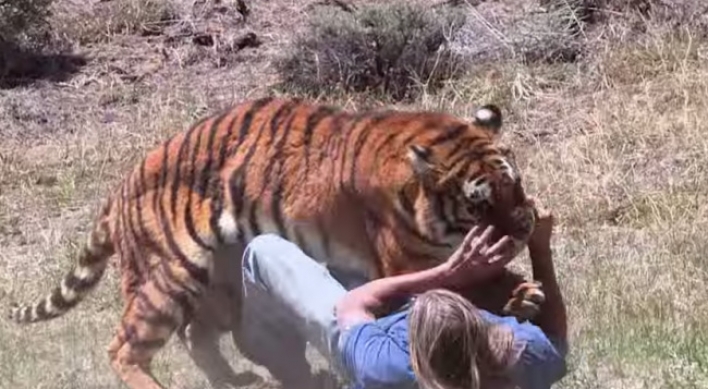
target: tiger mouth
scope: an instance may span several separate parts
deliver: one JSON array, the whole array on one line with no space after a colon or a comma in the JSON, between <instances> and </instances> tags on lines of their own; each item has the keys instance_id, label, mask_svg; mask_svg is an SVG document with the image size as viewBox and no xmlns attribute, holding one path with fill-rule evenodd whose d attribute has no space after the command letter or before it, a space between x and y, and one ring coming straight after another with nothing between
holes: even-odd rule
<instances>
[{"instance_id":1,"label":"tiger mouth","mask_svg":"<svg viewBox=\"0 0 708 389\"><path fill-rule=\"evenodd\" d=\"M493 225L494 229L491 236L491 242L497 242L505 236L508 236L512 242L512 249L514 256L518 255L525 247L533 231L533 227L535 223L535 216L532 209L522 206L516 208L505 218L497 219L495 223L486 221L482 223L481 227L485 228L489 225Z\"/></svg>"}]
</instances>

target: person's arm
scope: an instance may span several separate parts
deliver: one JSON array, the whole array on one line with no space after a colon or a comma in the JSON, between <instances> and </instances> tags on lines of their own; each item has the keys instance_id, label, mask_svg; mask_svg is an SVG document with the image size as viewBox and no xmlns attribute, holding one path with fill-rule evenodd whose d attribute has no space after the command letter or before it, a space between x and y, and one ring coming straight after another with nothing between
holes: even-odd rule
<instances>
[{"instance_id":1,"label":"person's arm","mask_svg":"<svg viewBox=\"0 0 708 389\"><path fill-rule=\"evenodd\" d=\"M550 247L530 247L530 254L534 279L541 282L546 299L540 312L533 322L539 326L548 336L565 344L567 343L567 316L566 309L560 289L557 281Z\"/></svg>"},{"instance_id":2,"label":"person's arm","mask_svg":"<svg viewBox=\"0 0 708 389\"><path fill-rule=\"evenodd\" d=\"M529 252L532 263L533 278L541 283L546 298L541 307L539 314L529 323L520 323L514 326L514 336L524 340L525 348L515 366L514 371L515 380L519 387L525 389L549 389L556 382L563 378L567 372L567 364L565 358L567 351L567 320L564 302L556 278L552 258L550 243L553 225L553 218L551 213L542 208L535 202L538 217L534 232L528 243Z\"/></svg>"},{"instance_id":3,"label":"person's arm","mask_svg":"<svg viewBox=\"0 0 708 389\"><path fill-rule=\"evenodd\" d=\"M359 323L373 321L385 308L389 308L395 303L406 297L437 288L447 288L452 289L478 282L501 270L511 259L509 255L510 241L508 237L504 237L492 245L490 239L494 227L489 227L482 232L480 228L474 228L465 238L462 244L450 258L438 266L417 272L378 279L367 283L347 293L338 303L336 307L337 322L341 329L345 329Z\"/></svg>"},{"instance_id":4,"label":"person's arm","mask_svg":"<svg viewBox=\"0 0 708 389\"><path fill-rule=\"evenodd\" d=\"M538 219L534 233L530 240L528 245L532 266L533 278L541 283L546 299L538 315L533 321L546 334L555 341L567 344L567 314L562 294L557 281L552 256L552 252L550 243L554 221L551 213L537 205Z\"/></svg>"}]
</instances>

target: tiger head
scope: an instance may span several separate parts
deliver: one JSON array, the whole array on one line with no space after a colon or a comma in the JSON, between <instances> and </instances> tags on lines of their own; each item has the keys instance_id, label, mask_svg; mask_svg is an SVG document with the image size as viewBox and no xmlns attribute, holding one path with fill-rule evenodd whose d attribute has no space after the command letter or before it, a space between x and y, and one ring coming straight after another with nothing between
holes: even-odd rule
<instances>
[{"instance_id":1,"label":"tiger head","mask_svg":"<svg viewBox=\"0 0 708 389\"><path fill-rule=\"evenodd\" d=\"M486 105L477 110L473 121L468 122L446 115L432 133L440 140L446 132L459 134L450 141L408 145L408 156L418 188L413 207L418 227L430 240L456 247L474 225L494 225L496 234L495 240L506 234L514 241L515 255L522 251L533 230L535 223L535 210L525 193L521 177L511 150L497 144L501 133L502 117L500 109L493 105Z\"/></svg>"}]
</instances>

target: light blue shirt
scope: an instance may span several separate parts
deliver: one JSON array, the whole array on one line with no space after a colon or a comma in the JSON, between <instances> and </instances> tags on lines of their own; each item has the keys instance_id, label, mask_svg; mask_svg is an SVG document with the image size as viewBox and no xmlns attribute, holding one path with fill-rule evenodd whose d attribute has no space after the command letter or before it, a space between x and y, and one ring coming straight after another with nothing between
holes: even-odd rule
<instances>
[{"instance_id":1,"label":"light blue shirt","mask_svg":"<svg viewBox=\"0 0 708 389\"><path fill-rule=\"evenodd\" d=\"M416 380L410 361L408 337L408 309L373 321L353 326L344 336L341 343L340 352L341 363L353 382L353 389L401 388L417 388ZM480 310L484 318L492 323L506 325L513 333L515 342L521 342L523 350L511 373L513 381L522 389L549 389L553 383L561 379L566 373L565 346L551 340L536 326L528 322L520 323L513 317L502 317Z\"/></svg>"}]
</instances>

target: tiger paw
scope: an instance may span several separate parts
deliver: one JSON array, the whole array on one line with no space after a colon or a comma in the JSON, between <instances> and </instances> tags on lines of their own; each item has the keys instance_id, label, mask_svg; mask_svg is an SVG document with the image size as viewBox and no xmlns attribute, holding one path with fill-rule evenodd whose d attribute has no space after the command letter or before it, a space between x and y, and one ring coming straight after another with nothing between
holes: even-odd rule
<instances>
[{"instance_id":1,"label":"tiger paw","mask_svg":"<svg viewBox=\"0 0 708 389\"><path fill-rule=\"evenodd\" d=\"M541 306L545 300L545 295L542 290L542 285L539 281L523 282L515 288L510 299L504 307L503 312L506 315L514 316L521 322L533 319L540 311Z\"/></svg>"}]
</instances>

